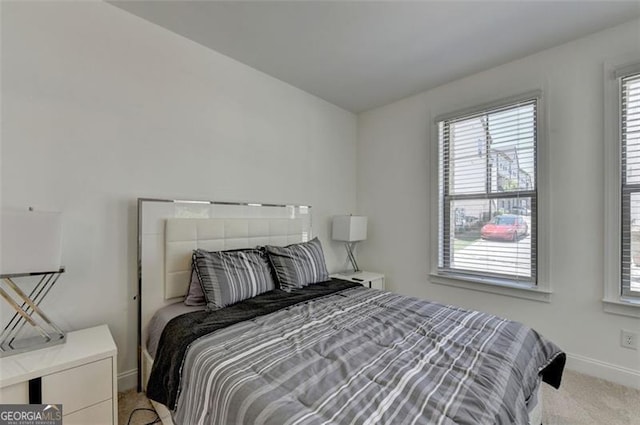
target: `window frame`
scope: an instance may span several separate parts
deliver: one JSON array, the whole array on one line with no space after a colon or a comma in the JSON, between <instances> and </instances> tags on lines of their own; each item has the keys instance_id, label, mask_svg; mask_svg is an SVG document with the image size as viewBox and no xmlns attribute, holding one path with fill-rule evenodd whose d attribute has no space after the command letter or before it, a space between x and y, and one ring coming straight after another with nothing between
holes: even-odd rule
<instances>
[{"instance_id":1,"label":"window frame","mask_svg":"<svg viewBox=\"0 0 640 425\"><path fill-rule=\"evenodd\" d=\"M542 89L535 89L501 99L439 115L430 119L432 130L431 199L438 202L431 202L431 269L429 281L432 283L497 294L539 301L549 302L552 291L549 284L548 273L547 235L539 230L548 224L547 213L540 208L547 204L548 182L547 176L546 115ZM528 101L533 99L537 101L536 112L537 119L536 132L536 198L537 205L536 230L536 243L537 247L535 263L537 267L534 273L536 277L536 284L501 278L489 275L469 274L439 269L441 257L439 234L441 218L439 181L441 170L441 154L439 144L439 122L474 114Z\"/></svg>"},{"instance_id":2,"label":"window frame","mask_svg":"<svg viewBox=\"0 0 640 425\"><path fill-rule=\"evenodd\" d=\"M605 63L604 70L604 92L605 96L604 115L604 128L605 192L604 196L605 204L604 288L603 307L606 312L634 317L640 317L640 297L629 294L623 289L622 272L623 223L622 218L623 213L622 200L623 193L622 178L622 78L629 75L640 74L640 59L635 57L633 61Z\"/></svg>"}]
</instances>

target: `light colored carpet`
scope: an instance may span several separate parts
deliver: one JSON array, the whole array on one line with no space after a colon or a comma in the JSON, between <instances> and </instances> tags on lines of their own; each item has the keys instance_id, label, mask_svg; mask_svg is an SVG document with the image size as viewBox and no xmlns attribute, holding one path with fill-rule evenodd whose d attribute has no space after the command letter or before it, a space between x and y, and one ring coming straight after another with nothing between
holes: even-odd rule
<instances>
[{"instance_id":1,"label":"light colored carpet","mask_svg":"<svg viewBox=\"0 0 640 425\"><path fill-rule=\"evenodd\" d=\"M640 391L574 372L566 370L563 376L563 380L560 390L556 390L544 383L543 388L543 398L544 406L543 421L544 425L640 425ZM136 393L135 389L119 394L119 425L126 425L131 411L137 407L152 407L144 395ZM144 425L154 420L155 414L148 412L136 412L130 425Z\"/></svg>"},{"instance_id":2,"label":"light colored carpet","mask_svg":"<svg viewBox=\"0 0 640 425\"><path fill-rule=\"evenodd\" d=\"M547 385L543 385L543 424L548 425L640 425L640 391L568 370L564 370L562 386L557 390Z\"/></svg>"},{"instance_id":3,"label":"light colored carpet","mask_svg":"<svg viewBox=\"0 0 640 425\"><path fill-rule=\"evenodd\" d=\"M118 395L118 425L127 425L131 414L135 408L143 408L152 409L152 405L144 394L145 393L137 393L135 388L124 392L120 392ZM156 414L148 411L135 412L131 420L130 425L142 425L150 423L156 418Z\"/></svg>"}]
</instances>

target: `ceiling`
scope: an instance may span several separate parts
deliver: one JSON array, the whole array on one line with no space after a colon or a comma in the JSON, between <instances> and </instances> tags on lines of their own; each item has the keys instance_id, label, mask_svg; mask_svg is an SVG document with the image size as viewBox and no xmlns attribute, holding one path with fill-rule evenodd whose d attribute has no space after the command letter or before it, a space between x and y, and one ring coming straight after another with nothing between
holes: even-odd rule
<instances>
[{"instance_id":1,"label":"ceiling","mask_svg":"<svg viewBox=\"0 0 640 425\"><path fill-rule=\"evenodd\" d=\"M109 3L192 40L352 112L361 112L583 36L640 17L640 1L446 1L417 2L277 1L116 1Z\"/></svg>"}]
</instances>

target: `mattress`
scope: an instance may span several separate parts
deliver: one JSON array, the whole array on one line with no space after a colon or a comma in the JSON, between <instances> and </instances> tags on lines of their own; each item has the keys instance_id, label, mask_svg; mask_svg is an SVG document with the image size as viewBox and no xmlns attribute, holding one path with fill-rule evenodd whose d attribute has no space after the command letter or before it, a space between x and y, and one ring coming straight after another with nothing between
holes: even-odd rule
<instances>
[{"instance_id":1,"label":"mattress","mask_svg":"<svg viewBox=\"0 0 640 425\"><path fill-rule=\"evenodd\" d=\"M526 326L491 315L361 287L348 282L332 281L288 293L274 291L214 312L201 311L181 315L171 320L163 331L147 389L149 398L170 407L175 424L253 424L377 423L454 424L526 424L541 380L559 387L565 356L560 349Z\"/></svg>"}]
</instances>

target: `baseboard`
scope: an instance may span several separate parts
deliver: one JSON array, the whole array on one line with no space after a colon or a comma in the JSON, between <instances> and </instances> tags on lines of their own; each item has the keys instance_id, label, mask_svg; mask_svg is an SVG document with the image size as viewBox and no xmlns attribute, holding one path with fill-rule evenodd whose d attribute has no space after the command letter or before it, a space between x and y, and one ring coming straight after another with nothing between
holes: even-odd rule
<instances>
[{"instance_id":1,"label":"baseboard","mask_svg":"<svg viewBox=\"0 0 640 425\"><path fill-rule=\"evenodd\" d=\"M137 383L138 377L137 368L133 369L118 374L117 378L118 382L118 391L121 392L137 387Z\"/></svg>"},{"instance_id":2,"label":"baseboard","mask_svg":"<svg viewBox=\"0 0 640 425\"><path fill-rule=\"evenodd\" d=\"M587 375L602 379L633 388L640 389L640 371L619 366L575 354L567 354L567 361L566 368Z\"/></svg>"}]
</instances>

